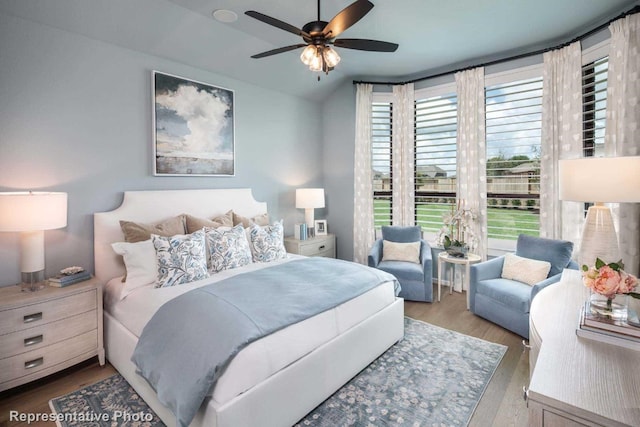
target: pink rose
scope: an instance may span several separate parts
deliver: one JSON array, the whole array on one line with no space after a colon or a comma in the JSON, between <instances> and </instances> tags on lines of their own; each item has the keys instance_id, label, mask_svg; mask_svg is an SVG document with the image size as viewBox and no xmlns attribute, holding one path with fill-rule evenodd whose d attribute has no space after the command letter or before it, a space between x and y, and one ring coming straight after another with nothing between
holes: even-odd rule
<instances>
[{"instance_id":1,"label":"pink rose","mask_svg":"<svg viewBox=\"0 0 640 427\"><path fill-rule=\"evenodd\" d=\"M632 292L637 285L638 281L636 277L623 271L620 272L621 278L620 287L617 293L626 294Z\"/></svg>"},{"instance_id":2,"label":"pink rose","mask_svg":"<svg viewBox=\"0 0 640 427\"><path fill-rule=\"evenodd\" d=\"M604 266L599 269L599 273L595 280L592 288L595 292L605 296L608 298L611 298L617 293L622 281L620 274L608 266Z\"/></svg>"},{"instance_id":3,"label":"pink rose","mask_svg":"<svg viewBox=\"0 0 640 427\"><path fill-rule=\"evenodd\" d=\"M592 267L587 270L582 272L583 278L583 282L585 286L595 291L595 279L596 279L598 275L598 270L594 268L596 267Z\"/></svg>"}]
</instances>

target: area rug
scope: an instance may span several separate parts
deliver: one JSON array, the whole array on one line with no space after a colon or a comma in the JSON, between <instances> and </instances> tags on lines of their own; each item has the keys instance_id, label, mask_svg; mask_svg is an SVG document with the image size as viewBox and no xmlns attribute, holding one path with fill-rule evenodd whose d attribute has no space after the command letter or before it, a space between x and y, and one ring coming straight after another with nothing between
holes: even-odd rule
<instances>
[{"instance_id":1,"label":"area rug","mask_svg":"<svg viewBox=\"0 0 640 427\"><path fill-rule=\"evenodd\" d=\"M467 425L485 389L508 347L468 336L405 317L405 337L295 425L298 426L332 427L343 426L372 427L395 425L418 426L463 426ZM103 420L91 420L91 426L128 426L151 427L164 425L120 375L116 375L95 384L50 401L51 409L57 414L84 413L89 414L107 414ZM87 425L86 421L63 420L57 424L62 427ZM127 423L124 414L130 418Z\"/></svg>"}]
</instances>

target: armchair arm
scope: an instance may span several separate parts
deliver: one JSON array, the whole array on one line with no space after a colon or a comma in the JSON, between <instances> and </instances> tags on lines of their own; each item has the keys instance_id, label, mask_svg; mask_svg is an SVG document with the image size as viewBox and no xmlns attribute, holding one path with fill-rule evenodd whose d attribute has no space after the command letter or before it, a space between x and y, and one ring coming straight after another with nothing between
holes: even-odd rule
<instances>
[{"instance_id":1,"label":"armchair arm","mask_svg":"<svg viewBox=\"0 0 640 427\"><path fill-rule=\"evenodd\" d=\"M559 273L546 279L540 282L539 282L532 287L531 294L531 301L533 301L533 299L541 290L550 285L556 283L561 280L562 273Z\"/></svg>"},{"instance_id":2,"label":"armchair arm","mask_svg":"<svg viewBox=\"0 0 640 427\"><path fill-rule=\"evenodd\" d=\"M433 282L433 265L432 252L429 243L424 240L421 240L421 245L420 260L423 268L424 280L425 285L431 286Z\"/></svg>"},{"instance_id":3,"label":"armchair arm","mask_svg":"<svg viewBox=\"0 0 640 427\"><path fill-rule=\"evenodd\" d=\"M383 245L382 239L377 239L374 243L372 247L368 256L368 266L376 268L381 260L383 251L382 245Z\"/></svg>"},{"instance_id":4,"label":"armchair arm","mask_svg":"<svg viewBox=\"0 0 640 427\"><path fill-rule=\"evenodd\" d=\"M477 264L470 265L470 280L473 282L484 280L497 278L501 277L504 260L504 256L500 256Z\"/></svg>"}]
</instances>

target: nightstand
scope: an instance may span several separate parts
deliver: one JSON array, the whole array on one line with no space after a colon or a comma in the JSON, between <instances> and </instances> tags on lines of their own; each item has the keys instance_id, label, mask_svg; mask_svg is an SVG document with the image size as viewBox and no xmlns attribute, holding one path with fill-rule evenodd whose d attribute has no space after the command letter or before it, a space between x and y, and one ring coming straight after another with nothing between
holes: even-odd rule
<instances>
[{"instance_id":1,"label":"nightstand","mask_svg":"<svg viewBox=\"0 0 640 427\"><path fill-rule=\"evenodd\" d=\"M62 288L48 286L37 292L22 292L19 285L0 288L0 391L8 389L54 373L97 355L101 366L105 363L103 340L102 284L94 278Z\"/></svg>"},{"instance_id":2,"label":"nightstand","mask_svg":"<svg viewBox=\"0 0 640 427\"><path fill-rule=\"evenodd\" d=\"M305 240L299 240L292 237L288 237L284 239L285 247L288 253L296 254L313 257L314 256L319 256L332 258L336 257L335 234L327 234L329 235L319 236Z\"/></svg>"}]
</instances>

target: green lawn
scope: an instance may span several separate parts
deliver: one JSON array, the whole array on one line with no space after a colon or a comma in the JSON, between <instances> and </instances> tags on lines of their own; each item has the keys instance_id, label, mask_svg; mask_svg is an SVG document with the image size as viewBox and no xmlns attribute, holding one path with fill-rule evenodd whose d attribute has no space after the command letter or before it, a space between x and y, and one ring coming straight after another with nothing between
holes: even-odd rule
<instances>
[{"instance_id":1,"label":"green lawn","mask_svg":"<svg viewBox=\"0 0 640 427\"><path fill-rule=\"evenodd\" d=\"M530 211L522 209L489 207L488 210L488 230L489 238L503 239L508 240L516 240L519 234L522 233L534 236L539 236L539 215ZM439 205L418 206L418 210L417 215L419 224L427 231L437 232L443 226L442 215L446 212L450 212L451 206L443 204ZM389 225L389 210L390 202L385 200L374 200L375 222L376 227L384 225Z\"/></svg>"}]
</instances>

